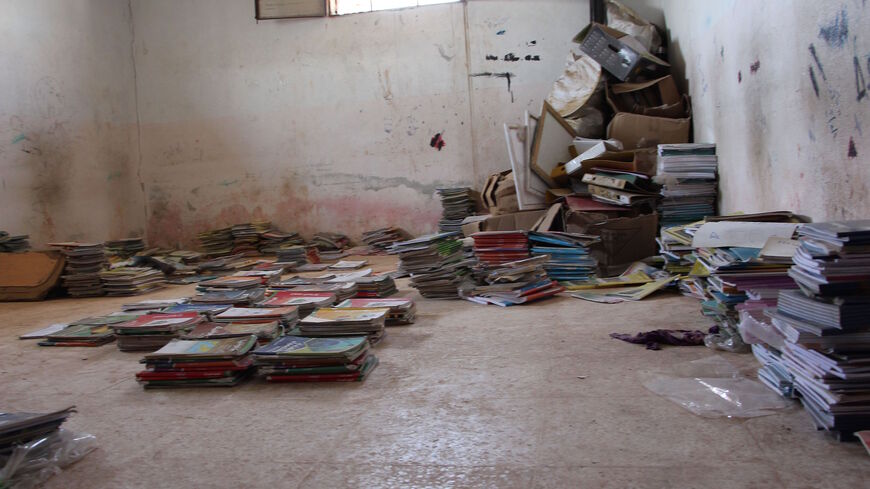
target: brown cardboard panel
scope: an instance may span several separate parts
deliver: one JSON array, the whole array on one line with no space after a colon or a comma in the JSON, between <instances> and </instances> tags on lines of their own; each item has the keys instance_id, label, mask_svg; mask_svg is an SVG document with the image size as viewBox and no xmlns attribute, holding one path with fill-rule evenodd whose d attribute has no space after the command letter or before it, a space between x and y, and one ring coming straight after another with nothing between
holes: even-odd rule
<instances>
[{"instance_id":1,"label":"brown cardboard panel","mask_svg":"<svg viewBox=\"0 0 870 489\"><path fill-rule=\"evenodd\" d=\"M463 225L462 229L464 236L469 236L475 232L484 231L492 231L531 230L533 226L547 211L543 210L537 210L533 211L526 211L492 216L483 221L475 222Z\"/></svg>"},{"instance_id":2,"label":"brown cardboard panel","mask_svg":"<svg viewBox=\"0 0 870 489\"><path fill-rule=\"evenodd\" d=\"M653 255L657 254L657 246L655 241L658 225L658 214L650 214L633 217L607 218L607 216L599 213L575 213L569 214L566 226L567 231L601 236L601 241L591 247L591 254L599 261L601 272L608 274L618 269L620 265L626 265Z\"/></svg>"},{"instance_id":3,"label":"brown cardboard panel","mask_svg":"<svg viewBox=\"0 0 870 489\"><path fill-rule=\"evenodd\" d=\"M625 112L658 117L677 118L690 117L689 98L680 94L672 76L668 75L657 79L638 83L625 83L608 85L606 93L607 101L614 112Z\"/></svg>"},{"instance_id":4,"label":"brown cardboard panel","mask_svg":"<svg viewBox=\"0 0 870 489\"><path fill-rule=\"evenodd\" d=\"M654 147L660 144L683 143L689 142L690 118L673 119L669 118L657 117L622 112L614 115L607 129L607 137L616 139L622 142L625 150Z\"/></svg>"},{"instance_id":5,"label":"brown cardboard panel","mask_svg":"<svg viewBox=\"0 0 870 489\"><path fill-rule=\"evenodd\" d=\"M64 257L58 252L46 252L6 253L0 253L0 301L27 300L39 300L45 297L49 290L58 284L65 261Z\"/></svg>"}]
</instances>

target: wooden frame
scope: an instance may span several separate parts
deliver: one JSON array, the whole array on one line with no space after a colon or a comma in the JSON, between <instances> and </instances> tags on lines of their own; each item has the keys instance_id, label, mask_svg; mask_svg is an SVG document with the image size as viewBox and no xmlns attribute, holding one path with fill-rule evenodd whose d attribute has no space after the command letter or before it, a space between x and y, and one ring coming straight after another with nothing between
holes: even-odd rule
<instances>
[{"instance_id":1,"label":"wooden frame","mask_svg":"<svg viewBox=\"0 0 870 489\"><path fill-rule=\"evenodd\" d=\"M260 20L293 19L291 18L311 18L324 17L328 16L327 0L254 0L255 8L255 19ZM298 8L298 13L288 12Z\"/></svg>"},{"instance_id":2,"label":"wooden frame","mask_svg":"<svg viewBox=\"0 0 870 489\"><path fill-rule=\"evenodd\" d=\"M571 160L570 148L576 135L574 131L555 109L545 101L542 108L542 112L538 122L533 143L529 164L532 170L552 188L557 188L558 186L551 176L551 172L560 164Z\"/></svg>"}]
</instances>

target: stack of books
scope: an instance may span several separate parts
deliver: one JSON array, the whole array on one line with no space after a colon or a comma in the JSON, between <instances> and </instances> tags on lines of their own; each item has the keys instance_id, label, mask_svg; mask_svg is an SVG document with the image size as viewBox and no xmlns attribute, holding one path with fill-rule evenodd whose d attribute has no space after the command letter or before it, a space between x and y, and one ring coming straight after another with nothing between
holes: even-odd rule
<instances>
[{"instance_id":1,"label":"stack of books","mask_svg":"<svg viewBox=\"0 0 870 489\"><path fill-rule=\"evenodd\" d=\"M195 296L190 298L191 304L231 304L237 306L243 306L257 303L263 300L265 293L265 289L258 287L257 288L241 289L211 289L198 292Z\"/></svg>"},{"instance_id":2,"label":"stack of books","mask_svg":"<svg viewBox=\"0 0 870 489\"><path fill-rule=\"evenodd\" d=\"M136 374L136 378L146 389L196 387L227 387L236 385L246 378L253 370L253 359L250 353L258 341L255 335L219 339L189 340L174 339L158 351L146 355L142 361L146 369Z\"/></svg>"},{"instance_id":3,"label":"stack of books","mask_svg":"<svg viewBox=\"0 0 870 489\"><path fill-rule=\"evenodd\" d=\"M315 234L310 244L322 252L339 251L349 247L350 241L346 235L338 233L326 232L320 232Z\"/></svg>"},{"instance_id":4,"label":"stack of books","mask_svg":"<svg viewBox=\"0 0 870 489\"><path fill-rule=\"evenodd\" d=\"M66 257L66 263L62 280L62 285L72 297L84 297L99 296L104 294L102 283L99 272L103 270L107 262L105 256L103 244L99 243L60 242L62 243L49 243L49 245L60 248Z\"/></svg>"},{"instance_id":5,"label":"stack of books","mask_svg":"<svg viewBox=\"0 0 870 489\"><path fill-rule=\"evenodd\" d=\"M594 277L596 273L597 261L589 253L589 246L599 241L598 237L579 234L556 232L531 232L528 237L532 256L547 256L548 260L543 265L545 272L550 279L560 282L585 282Z\"/></svg>"},{"instance_id":6,"label":"stack of books","mask_svg":"<svg viewBox=\"0 0 870 489\"><path fill-rule=\"evenodd\" d=\"M276 321L286 328L292 328L297 322L299 318L298 309L294 306L284 306L280 307L232 307L214 316L214 322L239 323L258 323L272 321Z\"/></svg>"},{"instance_id":7,"label":"stack of books","mask_svg":"<svg viewBox=\"0 0 870 489\"><path fill-rule=\"evenodd\" d=\"M328 266L328 269L333 270L355 270L360 269L364 266L368 264L368 260L342 260Z\"/></svg>"},{"instance_id":8,"label":"stack of books","mask_svg":"<svg viewBox=\"0 0 870 489\"><path fill-rule=\"evenodd\" d=\"M241 271L235 273L230 277L245 278L255 278L259 280L259 286L268 286L279 281L283 273L283 266L280 266L276 269L269 270L267 269L257 269Z\"/></svg>"},{"instance_id":9,"label":"stack of books","mask_svg":"<svg viewBox=\"0 0 870 489\"><path fill-rule=\"evenodd\" d=\"M30 248L29 239L29 235L11 235L5 231L0 231L0 252L23 252Z\"/></svg>"},{"instance_id":10,"label":"stack of books","mask_svg":"<svg viewBox=\"0 0 870 489\"><path fill-rule=\"evenodd\" d=\"M800 247L795 254L790 273L801 289L780 291L776 310L769 313L773 324L785 337L782 354L802 403L819 429L827 430L842 438L850 438L855 431L870 429L870 349L870 240L870 220L807 224L799 229Z\"/></svg>"},{"instance_id":11,"label":"stack of books","mask_svg":"<svg viewBox=\"0 0 870 489\"><path fill-rule=\"evenodd\" d=\"M142 267L120 267L101 271L100 270L99 275L102 282L103 291L110 296L126 296L142 294L159 289L166 285L166 276L160 271L152 268Z\"/></svg>"},{"instance_id":12,"label":"stack of books","mask_svg":"<svg viewBox=\"0 0 870 489\"><path fill-rule=\"evenodd\" d=\"M257 254L259 243L259 233L252 222L233 225L231 231L233 243L232 254L250 255Z\"/></svg>"},{"instance_id":13,"label":"stack of books","mask_svg":"<svg viewBox=\"0 0 870 489\"><path fill-rule=\"evenodd\" d=\"M167 307L158 312L172 314L188 312L195 312L201 315L205 320L209 321L213 320L214 315L218 314L232 307L232 304L190 303L184 303Z\"/></svg>"},{"instance_id":14,"label":"stack of books","mask_svg":"<svg viewBox=\"0 0 870 489\"><path fill-rule=\"evenodd\" d=\"M694 143L658 145L657 168L656 181L662 185L661 192L662 199L659 206L660 223L663 228L694 222L716 214L717 184L717 175L718 163L715 144Z\"/></svg>"},{"instance_id":15,"label":"stack of books","mask_svg":"<svg viewBox=\"0 0 870 489\"><path fill-rule=\"evenodd\" d=\"M107 254L124 258L129 258L144 250L145 250L145 243L141 237L135 237L109 241L104 244Z\"/></svg>"},{"instance_id":16,"label":"stack of books","mask_svg":"<svg viewBox=\"0 0 870 489\"><path fill-rule=\"evenodd\" d=\"M661 229L660 236L656 238L660 255L664 261L664 270L674 275L686 275L691 271L695 261L694 249L692 246L692 236L681 232L691 227L695 230L697 226L682 225L680 226L673 226Z\"/></svg>"},{"instance_id":17,"label":"stack of books","mask_svg":"<svg viewBox=\"0 0 870 489\"><path fill-rule=\"evenodd\" d=\"M84 323L75 323L68 325L59 331L46 335L37 345L44 346L75 347L91 347L100 346L114 341L115 336L112 330L105 324L88 324L86 319Z\"/></svg>"},{"instance_id":18,"label":"stack of books","mask_svg":"<svg viewBox=\"0 0 870 489\"><path fill-rule=\"evenodd\" d=\"M548 259L548 256L538 256L530 258L502 264L495 267L483 267L477 270L477 275L482 276L478 284L462 288L462 297L476 303L485 304L495 304L501 306L508 306L528 303L554 296L566 289L547 276L544 266Z\"/></svg>"},{"instance_id":19,"label":"stack of books","mask_svg":"<svg viewBox=\"0 0 870 489\"><path fill-rule=\"evenodd\" d=\"M362 233L362 241L367 245L375 249L381 250L385 250L395 243L401 241L408 239L409 235L405 231L400 228L394 227L388 227Z\"/></svg>"},{"instance_id":20,"label":"stack of books","mask_svg":"<svg viewBox=\"0 0 870 489\"><path fill-rule=\"evenodd\" d=\"M202 232L198 234L198 240L203 251L206 256L213 257L231 255L233 252L233 231L232 227L218 229Z\"/></svg>"},{"instance_id":21,"label":"stack of books","mask_svg":"<svg viewBox=\"0 0 870 489\"><path fill-rule=\"evenodd\" d=\"M306 247L299 245L285 245L276 250L277 260L278 263L283 263L295 265L299 265L307 263L306 252Z\"/></svg>"},{"instance_id":22,"label":"stack of books","mask_svg":"<svg viewBox=\"0 0 870 489\"><path fill-rule=\"evenodd\" d=\"M60 410L48 413L10 412L0 412L0 457L4 462L4 487L26 487L37 481L39 477L28 478L25 473L37 470L50 470L46 465L43 458L36 458L34 452L38 453L40 449L36 447L50 443L42 440L57 434L60 427L75 410L75 405ZM18 459L20 454L13 454L14 449L24 445L34 446L33 452Z\"/></svg>"},{"instance_id":23,"label":"stack of books","mask_svg":"<svg viewBox=\"0 0 870 489\"><path fill-rule=\"evenodd\" d=\"M259 261L251 258L246 258L240 255L230 255L211 259L197 264L196 269L198 273L205 274L213 274L220 275L253 268Z\"/></svg>"},{"instance_id":24,"label":"stack of books","mask_svg":"<svg viewBox=\"0 0 870 489\"><path fill-rule=\"evenodd\" d=\"M192 340L229 338L238 337L246 337L252 335L257 337L258 344L267 344L282 334L283 328L278 321L262 321L260 322L223 323L219 322L202 322L198 324L191 330L180 336L181 339Z\"/></svg>"},{"instance_id":25,"label":"stack of books","mask_svg":"<svg viewBox=\"0 0 870 489\"><path fill-rule=\"evenodd\" d=\"M187 302L187 298L174 298L172 299L156 299L144 300L133 303L122 304L122 311L132 312L136 311L137 312L141 311L144 314L156 312L162 312L168 308L184 304Z\"/></svg>"},{"instance_id":26,"label":"stack of books","mask_svg":"<svg viewBox=\"0 0 870 489\"><path fill-rule=\"evenodd\" d=\"M465 218L474 214L475 205L471 193L471 189L467 187L460 187L458 188L438 188L437 192L441 200L443 211L442 218L439 222L439 231L444 233L461 231L462 222Z\"/></svg>"},{"instance_id":27,"label":"stack of books","mask_svg":"<svg viewBox=\"0 0 870 489\"><path fill-rule=\"evenodd\" d=\"M462 247L462 242L457 239L456 232L429 235L406 241L396 243L388 250L392 254L398 254L400 259L399 269L411 275L410 285L418 289L423 297L436 299L459 299L458 289L464 277L469 275L470 268L475 260L465 258Z\"/></svg>"},{"instance_id":28,"label":"stack of books","mask_svg":"<svg viewBox=\"0 0 870 489\"><path fill-rule=\"evenodd\" d=\"M197 286L197 290L202 292L220 290L244 290L257 288L261 286L262 279L257 276L245 276L229 275L202 282Z\"/></svg>"},{"instance_id":29,"label":"stack of books","mask_svg":"<svg viewBox=\"0 0 870 489\"><path fill-rule=\"evenodd\" d=\"M292 232L284 232L276 230L270 230L259 234L259 252L263 254L277 254L280 249L286 247L304 244L304 239L298 233Z\"/></svg>"},{"instance_id":30,"label":"stack of books","mask_svg":"<svg viewBox=\"0 0 870 489\"><path fill-rule=\"evenodd\" d=\"M383 339L385 322L389 309L385 308L372 309L364 308L320 308L299 321L299 328L301 335L314 337L337 336L368 336L370 342L375 343Z\"/></svg>"},{"instance_id":31,"label":"stack of books","mask_svg":"<svg viewBox=\"0 0 870 489\"><path fill-rule=\"evenodd\" d=\"M254 361L259 373L269 382L326 382L363 381L378 364L377 356L370 352L370 346L365 336L355 336L339 338L319 338L296 336L284 336L254 351Z\"/></svg>"},{"instance_id":32,"label":"stack of books","mask_svg":"<svg viewBox=\"0 0 870 489\"><path fill-rule=\"evenodd\" d=\"M341 301L347 298L353 297L359 292L355 282L328 282L324 280L317 280L308 278L294 277L296 278L287 279L272 285L269 290L272 292L277 292L283 290L290 290L296 292L307 292L328 293L336 295L336 301Z\"/></svg>"},{"instance_id":33,"label":"stack of books","mask_svg":"<svg viewBox=\"0 0 870 489\"><path fill-rule=\"evenodd\" d=\"M470 235L474 242L473 250L478 260L487 265L493 266L528 258L529 254L528 238L525 231L484 231Z\"/></svg>"},{"instance_id":34,"label":"stack of books","mask_svg":"<svg viewBox=\"0 0 870 489\"><path fill-rule=\"evenodd\" d=\"M194 327L203 320L197 312L185 312L172 314L159 313L142 315L130 321L116 324L110 326L117 338L119 351L152 351L157 350Z\"/></svg>"},{"instance_id":35,"label":"stack of books","mask_svg":"<svg viewBox=\"0 0 870 489\"><path fill-rule=\"evenodd\" d=\"M389 298L385 299L375 298L355 298L345 300L335 307L340 308L371 309L389 308L385 324L388 326L397 325L405 325L414 323L416 313L416 307L414 301L408 298Z\"/></svg>"},{"instance_id":36,"label":"stack of books","mask_svg":"<svg viewBox=\"0 0 870 489\"><path fill-rule=\"evenodd\" d=\"M387 274L358 278L354 280L358 289L356 297L360 298L381 298L390 296L398 292L395 281L391 275Z\"/></svg>"},{"instance_id":37,"label":"stack of books","mask_svg":"<svg viewBox=\"0 0 870 489\"><path fill-rule=\"evenodd\" d=\"M283 290L279 290L274 292L265 300L257 304L258 307L285 307L292 306L298 308L298 316L305 317L317 308L331 306L336 303L337 298L335 294L331 292L309 291Z\"/></svg>"},{"instance_id":38,"label":"stack of books","mask_svg":"<svg viewBox=\"0 0 870 489\"><path fill-rule=\"evenodd\" d=\"M616 170L595 168L583 175L582 182L587 184L588 191L593 200L619 206L638 208L645 210L654 211L659 197L659 187L648 174Z\"/></svg>"}]
</instances>

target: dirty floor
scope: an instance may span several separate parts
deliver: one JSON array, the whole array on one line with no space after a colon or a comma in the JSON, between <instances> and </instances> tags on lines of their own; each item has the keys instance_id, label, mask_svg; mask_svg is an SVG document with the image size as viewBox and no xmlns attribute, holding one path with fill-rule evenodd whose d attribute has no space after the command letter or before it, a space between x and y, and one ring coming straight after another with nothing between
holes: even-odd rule
<instances>
[{"instance_id":1,"label":"dirty floor","mask_svg":"<svg viewBox=\"0 0 870 489\"><path fill-rule=\"evenodd\" d=\"M38 411L76 404L79 412L66 424L69 429L95 434L100 448L50 481L46 487L68 489L194 487L225 488L415 488L468 487L517 488L785 488L870 487L870 458L859 444L841 444L815 431L808 415L797 406L772 416L743 420L701 418L644 389L638 377L642 371L716 354L703 347L668 347L660 352L610 339L608 333L663 328L706 328L695 300L664 293L641 302L616 305L595 304L567 297L506 309L460 301L419 300L417 323L389 329L388 337L376 350L381 364L364 383L325 385L271 385L255 380L233 389L145 391L133 380L141 354L119 352L114 344L96 348L41 348L16 336L51 323L114 311L130 298L63 299L37 303L0 303L0 409ZM191 296L194 286L180 286L147 295L142 298ZM751 355L727 355L742 366L754 365ZM402 296L420 297L401 280ZM375 258L381 267L390 267L389 258Z\"/></svg>"}]
</instances>

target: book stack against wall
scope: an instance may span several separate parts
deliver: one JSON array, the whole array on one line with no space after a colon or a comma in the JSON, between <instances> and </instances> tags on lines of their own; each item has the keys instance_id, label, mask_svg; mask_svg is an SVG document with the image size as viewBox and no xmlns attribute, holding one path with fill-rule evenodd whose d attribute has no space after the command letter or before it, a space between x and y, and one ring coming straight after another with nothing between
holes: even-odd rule
<instances>
[{"instance_id":1,"label":"book stack against wall","mask_svg":"<svg viewBox=\"0 0 870 489\"><path fill-rule=\"evenodd\" d=\"M490 267L486 266L475 272L480 278L477 285L470 285L462 288L461 293L462 297L476 303L506 306L529 303L554 296L566 289L547 276L544 265L548 261L548 256L538 256L506 263Z\"/></svg>"},{"instance_id":2,"label":"book stack against wall","mask_svg":"<svg viewBox=\"0 0 870 489\"><path fill-rule=\"evenodd\" d=\"M168 308L185 304L188 300L185 298L173 298L169 299L152 299L129 303L122 304L122 311L134 314L140 313L145 314L157 312L163 312Z\"/></svg>"},{"instance_id":3,"label":"book stack against wall","mask_svg":"<svg viewBox=\"0 0 870 489\"><path fill-rule=\"evenodd\" d=\"M675 275L686 275L691 271L695 261L694 249L692 246L692 236L685 231L688 229L697 229L698 223L692 223L688 225L676 225L668 227L662 227L660 235L656 239L659 249L660 256L664 259L664 264L663 269L668 272Z\"/></svg>"},{"instance_id":4,"label":"book stack against wall","mask_svg":"<svg viewBox=\"0 0 870 489\"><path fill-rule=\"evenodd\" d=\"M671 226L691 223L716 214L717 184L718 163L715 144L693 143L684 144L664 144L658 145L656 181L662 185L661 192L662 199L659 206L660 222L663 228Z\"/></svg>"},{"instance_id":5,"label":"book stack against wall","mask_svg":"<svg viewBox=\"0 0 870 489\"><path fill-rule=\"evenodd\" d=\"M365 336L353 336L337 338L324 338L293 336L284 336L254 351L255 364L259 374L268 382L334 382L363 381L377 365L378 359L370 350L370 344Z\"/></svg>"},{"instance_id":6,"label":"book stack against wall","mask_svg":"<svg viewBox=\"0 0 870 489\"><path fill-rule=\"evenodd\" d=\"M390 296L398 292L395 281L391 275L387 274L379 275L366 277L362 277L355 279L358 291L355 297L362 298L382 298Z\"/></svg>"},{"instance_id":7,"label":"book stack against wall","mask_svg":"<svg viewBox=\"0 0 870 489\"><path fill-rule=\"evenodd\" d=\"M304 244L304 240L297 232L285 232L273 229L260 233L259 238L259 252L263 254L277 254L281 248L300 245Z\"/></svg>"},{"instance_id":8,"label":"book stack against wall","mask_svg":"<svg viewBox=\"0 0 870 489\"><path fill-rule=\"evenodd\" d=\"M526 232L522 231L489 231L487 232L478 232L470 235L474 242L473 249L478 260L484 264L492 266L523 259L529 257L529 246Z\"/></svg>"},{"instance_id":9,"label":"book stack against wall","mask_svg":"<svg viewBox=\"0 0 870 489\"><path fill-rule=\"evenodd\" d=\"M136 374L136 378L145 389L197 387L228 387L236 385L246 378L253 370L253 360L251 353L257 342L257 337L253 335L218 339L192 340L174 339L156 352L147 354L142 361L146 369Z\"/></svg>"},{"instance_id":10,"label":"book stack against wall","mask_svg":"<svg viewBox=\"0 0 870 489\"><path fill-rule=\"evenodd\" d=\"M819 429L827 430L842 438L850 438L854 432L870 428L870 302L870 220L815 223L804 225L799 231L801 246L794 256L790 274L801 288L780 291L776 310L770 314L773 324L785 337L782 354L802 403Z\"/></svg>"},{"instance_id":11,"label":"book stack against wall","mask_svg":"<svg viewBox=\"0 0 870 489\"><path fill-rule=\"evenodd\" d=\"M346 235L338 233L328 232L320 232L314 235L310 244L319 250L320 257L325 260L336 260L341 258L347 254L342 251L350 246L350 240Z\"/></svg>"},{"instance_id":12,"label":"book stack against wall","mask_svg":"<svg viewBox=\"0 0 870 489\"><path fill-rule=\"evenodd\" d=\"M385 335L385 323L389 308L320 308L299 321L299 335L313 337L350 336L367 336L372 344L379 342Z\"/></svg>"},{"instance_id":13,"label":"book stack against wall","mask_svg":"<svg viewBox=\"0 0 870 489\"><path fill-rule=\"evenodd\" d=\"M443 211L442 217L439 223L439 231L443 233L456 232L461 231L462 222L465 218L474 214L475 203L471 193L471 189L467 187L460 187L456 188L438 188L437 192L441 200Z\"/></svg>"},{"instance_id":14,"label":"book stack against wall","mask_svg":"<svg viewBox=\"0 0 870 489\"><path fill-rule=\"evenodd\" d=\"M260 260L249 257L245 257L241 255L228 255L221 257L214 258L198 263L196 266L197 272L206 275L224 275L236 272L240 270L245 270L253 268Z\"/></svg>"},{"instance_id":15,"label":"book stack against wall","mask_svg":"<svg viewBox=\"0 0 870 489\"><path fill-rule=\"evenodd\" d=\"M408 239L409 235L403 230L397 227L387 227L365 232L362 235L362 241L367 245L375 249L384 251L393 244Z\"/></svg>"},{"instance_id":16,"label":"book stack against wall","mask_svg":"<svg viewBox=\"0 0 870 489\"><path fill-rule=\"evenodd\" d=\"M548 260L544 263L543 267L550 279L560 282L586 282L596 274L597 261L589 253L589 247L601 239L596 236L558 232L531 232L528 237L532 256L547 256Z\"/></svg>"},{"instance_id":17,"label":"book stack against wall","mask_svg":"<svg viewBox=\"0 0 870 489\"><path fill-rule=\"evenodd\" d=\"M105 242L104 246L107 254L123 258L129 258L144 250L145 250L145 243L141 237L133 237L117 240L112 240Z\"/></svg>"},{"instance_id":18,"label":"book stack against wall","mask_svg":"<svg viewBox=\"0 0 870 489\"><path fill-rule=\"evenodd\" d=\"M643 173L610 169L594 168L582 176L582 183L586 184L590 196L597 201L624 207L630 207L646 213L655 210L659 195L660 188L653 180L651 176Z\"/></svg>"},{"instance_id":19,"label":"book stack against wall","mask_svg":"<svg viewBox=\"0 0 870 489\"><path fill-rule=\"evenodd\" d=\"M162 288L166 285L166 277L162 271L146 267L133 267L124 266L100 271L99 276L102 282L102 286L105 293L110 296L128 296L141 294Z\"/></svg>"},{"instance_id":20,"label":"book stack against wall","mask_svg":"<svg viewBox=\"0 0 870 489\"><path fill-rule=\"evenodd\" d=\"M66 257L66 263L62 279L62 285L72 297L84 297L99 296L104 294L102 283L99 272L103 270L107 263L103 244L98 243L62 242L60 243L49 243L49 245L60 249Z\"/></svg>"},{"instance_id":21,"label":"book stack against wall","mask_svg":"<svg viewBox=\"0 0 870 489\"><path fill-rule=\"evenodd\" d=\"M399 255L400 261L399 268L405 272L411 275L410 285L418 290L423 297L437 299L454 299L459 298L458 289L464 278L468 276L474 260L465 258L462 248L462 243L457 237L457 233L439 233L397 243L390 248L389 253Z\"/></svg>"},{"instance_id":22,"label":"book stack against wall","mask_svg":"<svg viewBox=\"0 0 870 489\"><path fill-rule=\"evenodd\" d=\"M332 292L310 291L282 290L270 292L268 297L256 305L259 307L286 307L290 306L297 307L299 317L305 317L316 309L322 307L328 307L334 305L337 299L336 295Z\"/></svg>"},{"instance_id":23,"label":"book stack against wall","mask_svg":"<svg viewBox=\"0 0 870 489\"><path fill-rule=\"evenodd\" d=\"M5 231L0 231L0 252L23 252L30 248L29 239L29 235L12 235Z\"/></svg>"},{"instance_id":24,"label":"book stack against wall","mask_svg":"<svg viewBox=\"0 0 870 489\"><path fill-rule=\"evenodd\" d=\"M233 254L233 227L227 227L198 233L198 240L202 249L204 254L209 257L213 257L224 256Z\"/></svg>"},{"instance_id":25,"label":"book stack against wall","mask_svg":"<svg viewBox=\"0 0 870 489\"><path fill-rule=\"evenodd\" d=\"M257 254L259 243L259 232L252 222L233 225L231 231L233 243L232 254L250 255ZM266 230L269 226L267 222Z\"/></svg>"},{"instance_id":26,"label":"book stack against wall","mask_svg":"<svg viewBox=\"0 0 870 489\"><path fill-rule=\"evenodd\" d=\"M110 325L116 336L119 350L124 351L152 351L157 350L194 327L204 319L196 312L186 312L182 313L168 314L161 313L145 314L129 321Z\"/></svg>"},{"instance_id":27,"label":"book stack against wall","mask_svg":"<svg viewBox=\"0 0 870 489\"><path fill-rule=\"evenodd\" d=\"M367 309L374 309L389 308L385 324L386 326L405 325L413 323L416 315L416 306L412 299L406 298L355 298L345 300L335 307L340 308Z\"/></svg>"},{"instance_id":28,"label":"book stack against wall","mask_svg":"<svg viewBox=\"0 0 870 489\"><path fill-rule=\"evenodd\" d=\"M250 278L255 278L259 280L258 286L268 286L279 281L283 273L283 267L279 267L278 269L254 269L235 272L231 277Z\"/></svg>"},{"instance_id":29,"label":"book stack against wall","mask_svg":"<svg viewBox=\"0 0 870 489\"><path fill-rule=\"evenodd\" d=\"M293 245L285 245L276 250L277 260L278 263L283 263L293 265L302 265L307 263L306 248L301 245L295 244Z\"/></svg>"}]
</instances>

